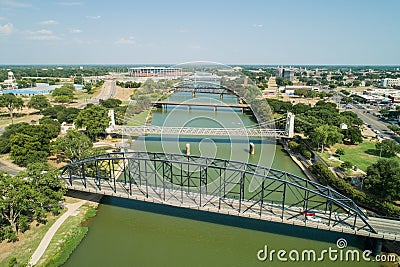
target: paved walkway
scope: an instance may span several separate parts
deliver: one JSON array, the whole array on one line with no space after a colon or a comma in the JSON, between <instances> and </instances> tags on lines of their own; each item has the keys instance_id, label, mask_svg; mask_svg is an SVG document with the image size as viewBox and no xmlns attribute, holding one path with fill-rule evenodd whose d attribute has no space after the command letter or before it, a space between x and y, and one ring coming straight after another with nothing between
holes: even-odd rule
<instances>
[{"instance_id":1,"label":"paved walkway","mask_svg":"<svg viewBox=\"0 0 400 267\"><path fill-rule=\"evenodd\" d=\"M68 210L52 225L45 235L41 241L39 245L31 257L29 261L28 266L33 266L37 264L37 263L44 253L53 237L59 228L63 223L69 216L74 215L78 208L85 204L87 200L81 200L81 201L71 204L67 204L66 206Z\"/></svg>"}]
</instances>

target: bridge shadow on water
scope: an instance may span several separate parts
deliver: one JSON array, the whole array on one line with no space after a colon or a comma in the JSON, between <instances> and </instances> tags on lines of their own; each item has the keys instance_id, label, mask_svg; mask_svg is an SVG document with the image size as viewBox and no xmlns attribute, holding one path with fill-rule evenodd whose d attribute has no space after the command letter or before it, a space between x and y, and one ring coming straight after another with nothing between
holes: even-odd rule
<instances>
[{"instance_id":1,"label":"bridge shadow on water","mask_svg":"<svg viewBox=\"0 0 400 267\"><path fill-rule=\"evenodd\" d=\"M220 137L222 138L214 137L184 137L178 136L180 137L164 136L147 136L143 137L139 138L146 141L152 141L156 142L165 141L171 141L171 142L175 141L184 142L195 142L199 143L203 141L205 143L205 139L209 139L213 141L215 143L244 143L249 144L247 143L251 142L255 144L269 144L274 145L276 144L276 140L271 138L255 138L251 137L247 140L244 138L240 138L236 137L228 138Z\"/></svg>"},{"instance_id":2,"label":"bridge shadow on water","mask_svg":"<svg viewBox=\"0 0 400 267\"><path fill-rule=\"evenodd\" d=\"M354 235L315 229L280 223L263 221L259 220L209 212L190 209L145 202L115 197L104 196L101 201L101 204L106 205L110 205L123 208L164 215L180 218L194 220L202 222L217 224L268 233L295 237L305 239L332 243L332 247L336 249L336 241L340 238L345 238L348 242L349 246L355 247L362 250L366 248L366 238L364 237Z\"/></svg>"}]
</instances>

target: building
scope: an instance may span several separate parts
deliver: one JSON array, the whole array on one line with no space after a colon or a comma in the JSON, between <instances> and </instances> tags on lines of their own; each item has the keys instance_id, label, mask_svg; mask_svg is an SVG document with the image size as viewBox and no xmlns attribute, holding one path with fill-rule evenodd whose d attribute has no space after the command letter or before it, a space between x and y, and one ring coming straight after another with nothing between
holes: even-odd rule
<instances>
[{"instance_id":1,"label":"building","mask_svg":"<svg viewBox=\"0 0 400 267\"><path fill-rule=\"evenodd\" d=\"M182 76L182 68L177 68L157 67L134 67L132 68L128 68L128 72L130 76L135 77L165 77L178 76Z\"/></svg>"},{"instance_id":2,"label":"building","mask_svg":"<svg viewBox=\"0 0 400 267\"><path fill-rule=\"evenodd\" d=\"M290 81L293 81L294 79L294 70L292 68L288 68L278 67L276 71L276 77L279 77L284 78Z\"/></svg>"},{"instance_id":3,"label":"building","mask_svg":"<svg viewBox=\"0 0 400 267\"><path fill-rule=\"evenodd\" d=\"M395 79L389 78L383 78L385 79L381 79L381 86L385 87L392 86L400 86L400 78Z\"/></svg>"}]
</instances>

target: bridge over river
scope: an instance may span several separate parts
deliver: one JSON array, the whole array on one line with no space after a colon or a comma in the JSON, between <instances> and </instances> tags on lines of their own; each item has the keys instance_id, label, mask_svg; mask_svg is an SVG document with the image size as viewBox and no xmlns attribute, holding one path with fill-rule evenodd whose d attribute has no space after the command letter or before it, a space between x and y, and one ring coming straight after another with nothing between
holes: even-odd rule
<instances>
[{"instance_id":1,"label":"bridge over river","mask_svg":"<svg viewBox=\"0 0 400 267\"><path fill-rule=\"evenodd\" d=\"M128 152L124 153L110 153L87 158L64 166L60 178L64 180L68 189L88 192L192 209L294 225L330 231L340 232L373 238L400 241L400 233L399 222L385 219L370 218L350 199L331 188L286 172L243 162L195 156L149 152Z\"/></svg>"}]
</instances>

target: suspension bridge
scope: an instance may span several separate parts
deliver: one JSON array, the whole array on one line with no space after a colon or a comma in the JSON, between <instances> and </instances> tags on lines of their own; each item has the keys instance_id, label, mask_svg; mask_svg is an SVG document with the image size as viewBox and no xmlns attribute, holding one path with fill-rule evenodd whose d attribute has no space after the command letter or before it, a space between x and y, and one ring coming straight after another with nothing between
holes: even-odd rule
<instances>
[{"instance_id":1,"label":"suspension bridge","mask_svg":"<svg viewBox=\"0 0 400 267\"><path fill-rule=\"evenodd\" d=\"M400 230L398 222L381 219L371 219L349 198L331 188L286 172L243 162L195 156L149 152L126 152L124 153L110 153L82 159L62 167L60 178L64 180L68 189L100 194L192 209L231 215L267 221L363 236L379 240L389 240L400 241Z\"/></svg>"}]
</instances>

